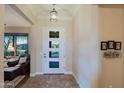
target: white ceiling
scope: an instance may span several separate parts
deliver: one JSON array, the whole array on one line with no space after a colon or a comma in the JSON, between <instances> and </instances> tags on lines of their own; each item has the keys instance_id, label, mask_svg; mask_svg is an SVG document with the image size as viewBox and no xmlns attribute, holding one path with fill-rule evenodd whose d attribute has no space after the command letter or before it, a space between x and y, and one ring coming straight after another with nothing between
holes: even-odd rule
<instances>
[{"instance_id":1,"label":"white ceiling","mask_svg":"<svg viewBox=\"0 0 124 93\"><path fill-rule=\"evenodd\" d=\"M11 7L8 5L6 5L5 12L5 24L7 24L7 26L31 26L31 24L24 18L19 14ZM52 10L53 6L52 4L27 4L26 6L31 10L35 17L36 17L37 21L41 21L43 19L49 19L49 15L51 10ZM74 4L57 4L55 7L58 13L58 19L64 19L64 20L68 19L72 19L73 15L75 14L77 10L80 5Z\"/></svg>"},{"instance_id":2,"label":"white ceiling","mask_svg":"<svg viewBox=\"0 0 124 93\"><path fill-rule=\"evenodd\" d=\"M58 11L58 17L57 15L58 19L71 19L72 18L76 11L79 6L80 5L74 4L58 4L55 6L57 13ZM38 20L41 19L47 18L48 20L51 9L52 11L53 5L51 4L31 4L33 5L29 4L31 5L27 5L32 11L34 14L35 15L36 15Z\"/></svg>"},{"instance_id":3,"label":"white ceiling","mask_svg":"<svg viewBox=\"0 0 124 93\"><path fill-rule=\"evenodd\" d=\"M26 26L24 27L28 26L31 26L31 24L19 14L12 8L8 5L6 5L5 8L5 23L3 24L6 24L8 26Z\"/></svg>"}]
</instances>

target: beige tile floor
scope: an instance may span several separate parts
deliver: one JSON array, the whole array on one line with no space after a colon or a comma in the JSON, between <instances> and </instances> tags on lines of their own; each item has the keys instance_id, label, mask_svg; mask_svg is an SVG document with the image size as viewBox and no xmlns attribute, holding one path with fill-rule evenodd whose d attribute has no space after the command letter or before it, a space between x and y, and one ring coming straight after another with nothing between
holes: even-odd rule
<instances>
[{"instance_id":1,"label":"beige tile floor","mask_svg":"<svg viewBox=\"0 0 124 93\"><path fill-rule=\"evenodd\" d=\"M79 86L76 81L72 75L38 75L34 77L30 77L21 87L22 88L79 88Z\"/></svg>"}]
</instances>

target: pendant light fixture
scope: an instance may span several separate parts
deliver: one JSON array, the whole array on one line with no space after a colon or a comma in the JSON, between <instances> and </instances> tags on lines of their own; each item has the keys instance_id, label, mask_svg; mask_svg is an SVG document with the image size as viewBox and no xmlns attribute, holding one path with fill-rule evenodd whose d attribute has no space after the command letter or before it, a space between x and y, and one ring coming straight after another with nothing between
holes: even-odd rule
<instances>
[{"instance_id":1,"label":"pendant light fixture","mask_svg":"<svg viewBox=\"0 0 124 93\"><path fill-rule=\"evenodd\" d=\"M52 12L51 10L50 13L50 22L56 22L57 20L57 16L58 12L56 11L55 6L57 4L53 4Z\"/></svg>"}]
</instances>

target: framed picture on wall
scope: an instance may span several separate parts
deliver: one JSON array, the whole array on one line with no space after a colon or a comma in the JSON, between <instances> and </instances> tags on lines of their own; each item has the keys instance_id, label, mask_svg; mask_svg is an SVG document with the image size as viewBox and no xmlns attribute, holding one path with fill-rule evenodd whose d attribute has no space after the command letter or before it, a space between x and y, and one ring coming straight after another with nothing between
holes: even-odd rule
<instances>
[{"instance_id":1,"label":"framed picture on wall","mask_svg":"<svg viewBox=\"0 0 124 93\"><path fill-rule=\"evenodd\" d=\"M115 50L121 50L121 42L115 42Z\"/></svg>"},{"instance_id":2,"label":"framed picture on wall","mask_svg":"<svg viewBox=\"0 0 124 93\"><path fill-rule=\"evenodd\" d=\"M101 50L107 50L107 44L108 46L107 42L103 41L101 43Z\"/></svg>"},{"instance_id":3,"label":"framed picture on wall","mask_svg":"<svg viewBox=\"0 0 124 93\"><path fill-rule=\"evenodd\" d=\"M108 41L108 49L115 49L115 41Z\"/></svg>"}]
</instances>

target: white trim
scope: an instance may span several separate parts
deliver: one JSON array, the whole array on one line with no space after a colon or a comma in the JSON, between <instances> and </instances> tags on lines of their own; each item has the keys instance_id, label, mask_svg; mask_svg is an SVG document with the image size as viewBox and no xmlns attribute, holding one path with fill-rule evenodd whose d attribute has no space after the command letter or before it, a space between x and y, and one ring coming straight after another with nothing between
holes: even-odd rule
<instances>
[{"instance_id":1,"label":"white trim","mask_svg":"<svg viewBox=\"0 0 124 93\"><path fill-rule=\"evenodd\" d=\"M30 77L35 77L37 75L42 75L44 73L40 72L35 72L37 73L30 73Z\"/></svg>"},{"instance_id":2,"label":"white trim","mask_svg":"<svg viewBox=\"0 0 124 93\"><path fill-rule=\"evenodd\" d=\"M64 72L64 74L72 74L73 76L73 72L71 72L67 71L69 72Z\"/></svg>"},{"instance_id":3,"label":"white trim","mask_svg":"<svg viewBox=\"0 0 124 93\"><path fill-rule=\"evenodd\" d=\"M43 72L36 72L35 75L43 75Z\"/></svg>"},{"instance_id":4,"label":"white trim","mask_svg":"<svg viewBox=\"0 0 124 93\"><path fill-rule=\"evenodd\" d=\"M81 84L79 80L73 72L72 74L79 85L80 88L84 88L82 84Z\"/></svg>"},{"instance_id":5,"label":"white trim","mask_svg":"<svg viewBox=\"0 0 124 93\"><path fill-rule=\"evenodd\" d=\"M35 77L37 75L43 75L45 73L41 72L38 72L34 73L30 73L30 77ZM73 76L73 72L64 72L64 74L72 74Z\"/></svg>"},{"instance_id":6,"label":"white trim","mask_svg":"<svg viewBox=\"0 0 124 93\"><path fill-rule=\"evenodd\" d=\"M36 74L34 73L30 73L30 77L35 77Z\"/></svg>"}]
</instances>

